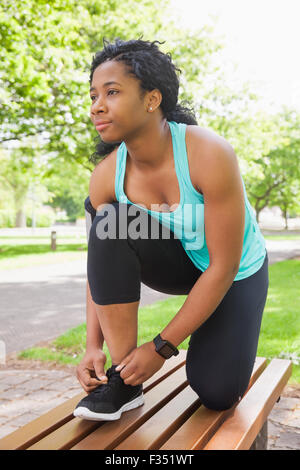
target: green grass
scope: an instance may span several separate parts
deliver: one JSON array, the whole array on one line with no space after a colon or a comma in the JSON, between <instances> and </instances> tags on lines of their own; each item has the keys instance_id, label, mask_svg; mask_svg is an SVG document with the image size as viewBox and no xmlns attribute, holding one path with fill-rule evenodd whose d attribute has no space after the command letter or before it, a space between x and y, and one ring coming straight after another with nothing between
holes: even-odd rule
<instances>
[{"instance_id":1,"label":"green grass","mask_svg":"<svg viewBox=\"0 0 300 470\"><path fill-rule=\"evenodd\" d=\"M40 347L28 349L20 353L18 357L22 359L53 361L62 364L71 364L75 365L79 363L85 352L86 334L86 326L85 323L69 330L64 334L55 339L48 347ZM157 302L151 305L139 308L139 320L138 343L139 345L151 340L157 335L157 331L162 330L165 326L173 317L175 312L179 310L187 296L176 296L176 297L162 301ZM104 351L107 356L107 361L106 368L112 364L106 344L104 344ZM188 337L180 346L181 349L187 349L188 345Z\"/></svg>"},{"instance_id":2,"label":"green grass","mask_svg":"<svg viewBox=\"0 0 300 470\"><path fill-rule=\"evenodd\" d=\"M300 384L300 316L299 312L300 292L300 260L288 260L271 265L269 269L270 273L270 283L267 301L263 318L259 343L258 348L258 355L266 357L279 357L288 358L293 361L293 368L292 381Z\"/></svg>"},{"instance_id":3,"label":"green grass","mask_svg":"<svg viewBox=\"0 0 300 470\"><path fill-rule=\"evenodd\" d=\"M44 237L40 236L36 237L31 236L29 237L0 237L0 270L16 269L31 266L60 263L68 261L72 261L80 258L87 249L86 237L64 237L57 240L55 252L51 250L49 235Z\"/></svg>"},{"instance_id":4,"label":"green grass","mask_svg":"<svg viewBox=\"0 0 300 470\"><path fill-rule=\"evenodd\" d=\"M288 260L270 266L270 288L263 318L260 338L258 348L258 355L269 358L280 357L293 359L293 372L290 383L300 383L300 366L297 359L300 355L300 321L299 308L300 276L300 261L294 260ZM21 358L55 361L61 363L78 364L84 354L86 336L85 323L68 331L51 343L48 348L31 348L19 354ZM166 326L183 304L186 296L176 296L139 309L139 330L138 345L151 340ZM184 350L188 348L188 337L179 347ZM105 344L104 349L108 357L107 368L111 365L110 358Z\"/></svg>"},{"instance_id":5,"label":"green grass","mask_svg":"<svg viewBox=\"0 0 300 470\"><path fill-rule=\"evenodd\" d=\"M281 235L264 235L264 238L268 240L273 240L278 241L285 240L283 241L290 240L300 240L300 235L294 234L288 234L284 235L285 234Z\"/></svg>"}]
</instances>

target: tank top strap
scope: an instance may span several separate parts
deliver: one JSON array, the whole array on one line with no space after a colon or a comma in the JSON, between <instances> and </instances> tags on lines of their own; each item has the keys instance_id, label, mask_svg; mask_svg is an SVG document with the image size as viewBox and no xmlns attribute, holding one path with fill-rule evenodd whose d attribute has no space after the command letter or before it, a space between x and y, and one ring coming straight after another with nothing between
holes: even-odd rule
<instances>
[{"instance_id":1,"label":"tank top strap","mask_svg":"<svg viewBox=\"0 0 300 470\"><path fill-rule=\"evenodd\" d=\"M122 202L126 202L126 197L124 191L124 181L126 161L127 149L125 143L126 142L122 142L119 147L117 153L116 165L115 178L115 194L117 201Z\"/></svg>"},{"instance_id":2,"label":"tank top strap","mask_svg":"<svg viewBox=\"0 0 300 470\"><path fill-rule=\"evenodd\" d=\"M202 201L203 199L202 195L196 191L192 184L190 174L187 152L186 145L186 129L187 125L183 123L169 122L170 128L172 133L173 141L174 154L175 164L178 169L177 174L180 186L183 188L183 194L189 194L188 199L190 196L198 198Z\"/></svg>"},{"instance_id":3,"label":"tank top strap","mask_svg":"<svg viewBox=\"0 0 300 470\"><path fill-rule=\"evenodd\" d=\"M187 162L187 157L185 140L186 124L173 122L169 122L170 127L172 134L173 139L174 159L176 164L180 170L179 176L185 176L187 168L186 166Z\"/></svg>"}]
</instances>

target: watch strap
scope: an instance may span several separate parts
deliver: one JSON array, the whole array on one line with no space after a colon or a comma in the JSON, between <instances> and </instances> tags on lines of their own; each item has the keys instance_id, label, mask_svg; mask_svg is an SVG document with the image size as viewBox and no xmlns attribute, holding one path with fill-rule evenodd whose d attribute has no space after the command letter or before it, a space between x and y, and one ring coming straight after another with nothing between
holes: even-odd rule
<instances>
[{"instance_id":1,"label":"watch strap","mask_svg":"<svg viewBox=\"0 0 300 470\"><path fill-rule=\"evenodd\" d=\"M179 353L178 349L171 343L167 340L161 338L160 334L158 334L153 340L155 347L156 352L166 359L171 357L174 356L172 355L177 356Z\"/></svg>"}]
</instances>

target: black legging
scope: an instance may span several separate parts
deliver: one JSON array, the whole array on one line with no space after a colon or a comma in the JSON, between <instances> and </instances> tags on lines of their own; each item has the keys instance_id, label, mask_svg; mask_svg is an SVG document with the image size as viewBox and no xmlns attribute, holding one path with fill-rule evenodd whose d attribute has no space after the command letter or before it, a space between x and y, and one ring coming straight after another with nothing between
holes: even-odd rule
<instances>
[{"instance_id":1,"label":"black legging","mask_svg":"<svg viewBox=\"0 0 300 470\"><path fill-rule=\"evenodd\" d=\"M149 236L151 226L161 229L158 240L147 237L134 239L132 229L124 238L124 223L127 228L136 216L126 216L130 205L114 203L113 207L116 211L116 237L103 239L103 227L108 213L104 208L96 214L87 199L86 208L92 215L93 221L89 235L87 273L92 297L95 303L101 305L134 302L140 299L140 282L158 291L175 295L187 295L202 272L196 268L184 250L180 241L170 232L144 211L136 214L142 225L147 224ZM199 396L202 402L206 407L217 410L230 408L244 393L248 385L255 360L262 316L266 300L268 287L268 259L267 254L264 263L258 272L245 279L234 281L214 313L191 335L186 360L186 372L191 387ZM120 232L119 220L123 222Z\"/></svg>"}]
</instances>

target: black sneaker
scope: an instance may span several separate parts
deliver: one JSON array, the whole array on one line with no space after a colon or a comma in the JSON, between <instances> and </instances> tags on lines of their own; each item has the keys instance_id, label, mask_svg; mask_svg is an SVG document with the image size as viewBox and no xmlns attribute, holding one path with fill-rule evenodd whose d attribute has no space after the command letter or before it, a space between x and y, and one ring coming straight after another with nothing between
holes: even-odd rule
<instances>
[{"instance_id":1,"label":"black sneaker","mask_svg":"<svg viewBox=\"0 0 300 470\"><path fill-rule=\"evenodd\" d=\"M142 385L133 386L124 384L123 380L120 376L120 372L115 371L116 366L112 366L106 373L108 380L107 384L102 384L91 392L78 403L73 413L74 416L89 420L104 421L116 420L120 418L122 413L140 406L144 404L143 389Z\"/></svg>"}]
</instances>

